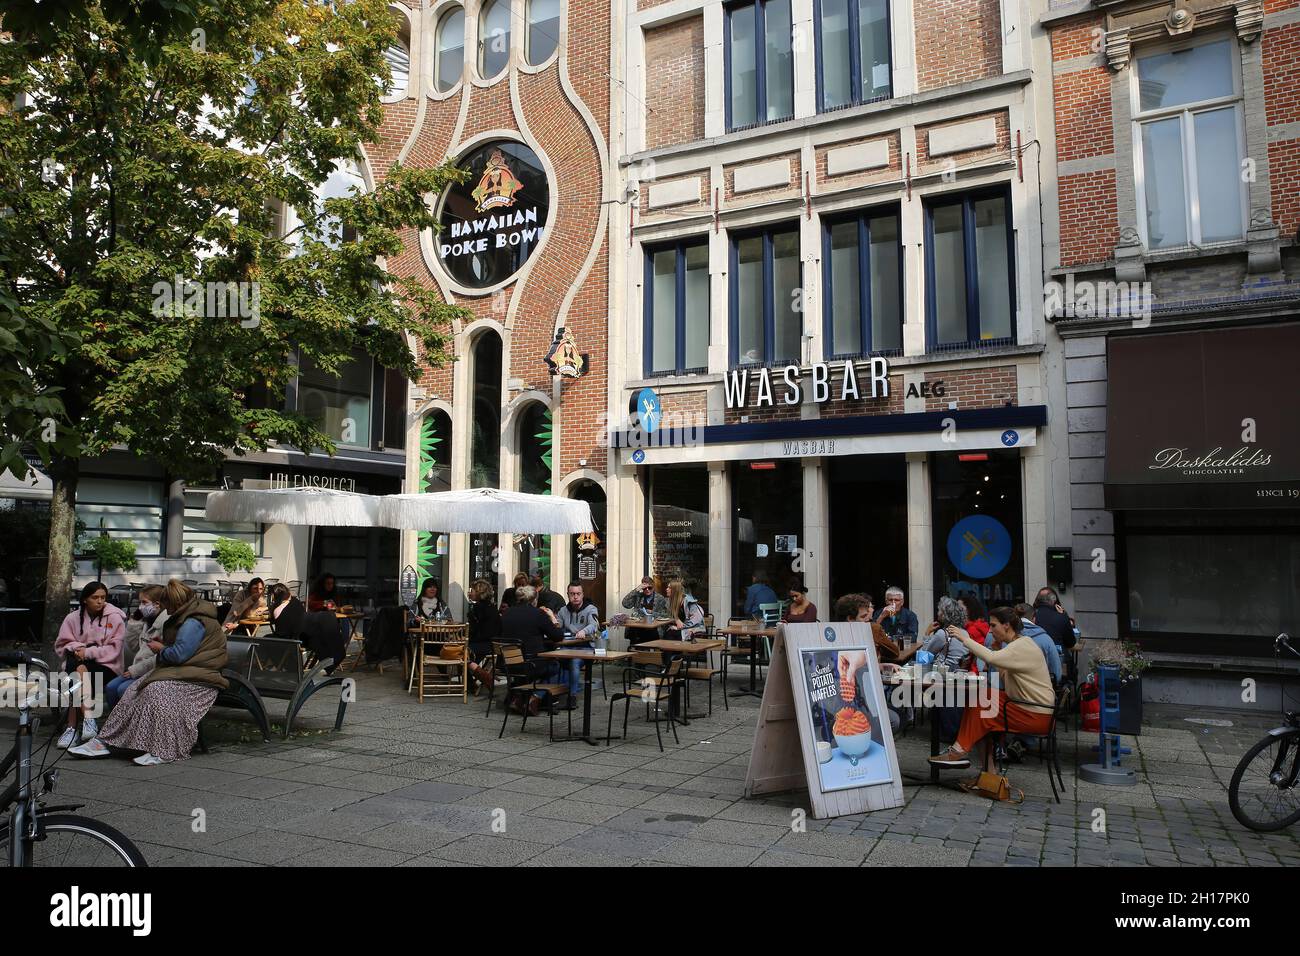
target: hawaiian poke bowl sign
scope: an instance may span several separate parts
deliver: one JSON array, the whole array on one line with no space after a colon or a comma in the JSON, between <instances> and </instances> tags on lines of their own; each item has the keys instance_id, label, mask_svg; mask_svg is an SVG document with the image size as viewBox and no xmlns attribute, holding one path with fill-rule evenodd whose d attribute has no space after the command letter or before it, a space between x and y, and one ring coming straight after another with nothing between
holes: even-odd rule
<instances>
[{"instance_id":1,"label":"hawaiian poke bowl sign","mask_svg":"<svg viewBox=\"0 0 1300 956\"><path fill-rule=\"evenodd\" d=\"M440 230L435 238L437 257L450 276L469 289L488 289L509 280L524 267L541 243L547 223L550 197L547 177L539 157L525 144L501 139L481 145L460 160L458 165L467 172L465 180L447 190L439 214Z\"/></svg>"}]
</instances>

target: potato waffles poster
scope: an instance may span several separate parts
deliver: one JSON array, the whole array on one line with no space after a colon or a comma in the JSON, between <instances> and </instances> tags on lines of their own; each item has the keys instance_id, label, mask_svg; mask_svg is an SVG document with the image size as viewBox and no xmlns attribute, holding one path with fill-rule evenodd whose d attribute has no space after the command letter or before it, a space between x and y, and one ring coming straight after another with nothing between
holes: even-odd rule
<instances>
[{"instance_id":1,"label":"potato waffles poster","mask_svg":"<svg viewBox=\"0 0 1300 956\"><path fill-rule=\"evenodd\" d=\"M867 655L873 651L867 647L846 647L834 650L804 649L800 654L806 689L809 697L813 741L822 792L886 783L892 780L883 734L888 731L888 715L882 719L883 705L881 689L871 681Z\"/></svg>"}]
</instances>

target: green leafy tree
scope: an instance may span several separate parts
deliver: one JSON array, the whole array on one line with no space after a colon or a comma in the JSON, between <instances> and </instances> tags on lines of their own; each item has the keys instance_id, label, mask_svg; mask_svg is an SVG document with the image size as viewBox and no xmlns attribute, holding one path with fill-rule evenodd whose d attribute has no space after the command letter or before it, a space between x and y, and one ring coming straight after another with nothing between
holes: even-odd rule
<instances>
[{"instance_id":1,"label":"green leafy tree","mask_svg":"<svg viewBox=\"0 0 1300 956\"><path fill-rule=\"evenodd\" d=\"M24 447L39 453L53 482L46 607L61 608L71 581L74 508L80 460L119 445L166 463L175 476L194 481L212 476L227 454L264 450L272 442L333 453L334 441L317 423L283 408L284 390L302 357L328 373L337 373L358 349L414 380L418 367L410 342L419 342L430 365L446 361L446 331L457 312L416 281L388 275L382 265L434 222L427 198L462 175L448 165L428 170L394 166L372 191L321 200L320 186L378 135L381 90L390 75L383 55L397 34L384 0L230 0L191 4L198 35L166 27L153 45L91 0L66 19L55 18L33 38L0 42L0 158L0 353L17 361L0 372L0 468L25 474ZM171 296L178 278L198 283L208 294ZM249 295L223 297L228 282ZM290 210L298 226L281 227ZM58 622L47 614L47 635Z\"/></svg>"}]
</instances>

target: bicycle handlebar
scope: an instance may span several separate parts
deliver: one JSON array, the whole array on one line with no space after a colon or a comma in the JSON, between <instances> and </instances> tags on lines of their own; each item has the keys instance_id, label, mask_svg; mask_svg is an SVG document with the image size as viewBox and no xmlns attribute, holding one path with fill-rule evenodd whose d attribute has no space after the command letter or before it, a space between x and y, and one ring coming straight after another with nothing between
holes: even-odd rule
<instances>
[{"instance_id":1,"label":"bicycle handlebar","mask_svg":"<svg viewBox=\"0 0 1300 956\"><path fill-rule=\"evenodd\" d=\"M50 667L44 660L26 651L16 650L0 651L0 667L9 667L25 665L29 667L35 667L49 672Z\"/></svg>"},{"instance_id":2,"label":"bicycle handlebar","mask_svg":"<svg viewBox=\"0 0 1300 956\"><path fill-rule=\"evenodd\" d=\"M1297 651L1290 643L1290 636L1285 632L1279 634L1275 640L1275 653L1280 653L1283 647L1296 656L1300 656L1300 651Z\"/></svg>"}]
</instances>

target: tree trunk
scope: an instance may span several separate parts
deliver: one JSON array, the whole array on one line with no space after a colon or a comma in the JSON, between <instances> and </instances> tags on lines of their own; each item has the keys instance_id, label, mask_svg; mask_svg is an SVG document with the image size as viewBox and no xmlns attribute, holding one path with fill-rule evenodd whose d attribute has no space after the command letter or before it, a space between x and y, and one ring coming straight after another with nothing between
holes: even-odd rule
<instances>
[{"instance_id":1,"label":"tree trunk","mask_svg":"<svg viewBox=\"0 0 1300 956\"><path fill-rule=\"evenodd\" d=\"M50 503L50 515L45 614L43 632L44 642L53 645L62 621L68 611L68 602L74 571L75 525L75 503L79 472L78 463L64 461L51 471L53 491Z\"/></svg>"}]
</instances>

